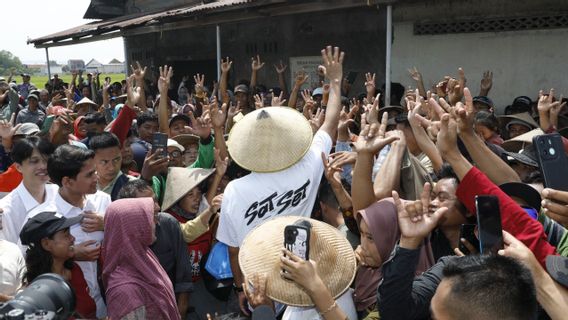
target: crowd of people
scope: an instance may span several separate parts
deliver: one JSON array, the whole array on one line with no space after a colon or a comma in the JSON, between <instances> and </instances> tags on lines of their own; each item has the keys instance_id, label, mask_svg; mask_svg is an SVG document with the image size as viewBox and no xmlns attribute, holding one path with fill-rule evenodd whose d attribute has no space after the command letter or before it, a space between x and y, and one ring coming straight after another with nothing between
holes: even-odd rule
<instances>
[{"instance_id":1,"label":"crowd of people","mask_svg":"<svg viewBox=\"0 0 568 320\"><path fill-rule=\"evenodd\" d=\"M321 51L322 65L317 69L319 87L307 88L308 72L300 71L286 88L286 64L274 64L279 87L266 88L257 77L258 70L268 68L258 55L251 60L251 78L229 83L232 64L230 57L220 60L221 75L218 83L199 74L175 84L171 65L150 70L136 62L127 78L119 82L74 72L70 84L55 76L41 89L33 85L29 74L22 74L22 81L0 78L0 302L7 302L42 274L57 273L71 284L76 297L75 319L227 319L231 318L278 319L563 319L568 312L568 190L554 190L545 185L532 137L553 133L568 134L567 102L552 89L528 92L503 109L491 102L492 72L484 72L476 97L463 69L427 89L417 68L409 69L409 81L416 90L394 82L391 86L390 105L384 105L384 85L379 87L372 72L365 75L365 88L355 88L343 71L344 51L330 45ZM476 224L476 196L493 195L498 199L504 244L496 254L479 254L479 249L459 234L463 224ZM284 248L284 226L294 216L311 225L307 260ZM563 138L564 153L568 153L568 140Z\"/></svg>"}]
</instances>

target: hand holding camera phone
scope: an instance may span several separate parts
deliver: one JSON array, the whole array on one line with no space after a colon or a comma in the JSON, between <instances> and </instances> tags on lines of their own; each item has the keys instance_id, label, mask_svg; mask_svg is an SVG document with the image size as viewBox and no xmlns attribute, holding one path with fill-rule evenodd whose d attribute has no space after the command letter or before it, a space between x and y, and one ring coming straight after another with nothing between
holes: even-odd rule
<instances>
[{"instance_id":1,"label":"hand holding camera phone","mask_svg":"<svg viewBox=\"0 0 568 320\"><path fill-rule=\"evenodd\" d=\"M168 155L167 146L167 142L168 138L167 134L156 132L158 133L153 133L152 142L152 151L151 149L152 154L156 152L160 148L161 152L159 156L161 158L166 158Z\"/></svg>"},{"instance_id":2,"label":"hand holding camera phone","mask_svg":"<svg viewBox=\"0 0 568 320\"><path fill-rule=\"evenodd\" d=\"M472 254L476 254L480 251L479 246L479 241L475 235L475 231L476 225L474 224L462 224L460 227L460 239L458 247L461 252L466 255ZM473 247L477 250L475 252L471 252L467 246L461 240L464 239Z\"/></svg>"},{"instance_id":3,"label":"hand holding camera phone","mask_svg":"<svg viewBox=\"0 0 568 320\"><path fill-rule=\"evenodd\" d=\"M568 159L565 153L561 136L557 133L552 134L540 135L533 138L533 145L537 152L537 159L544 178L544 183L545 187L564 191L568 191L568 171L565 169L568 168Z\"/></svg>"},{"instance_id":4,"label":"hand holding camera phone","mask_svg":"<svg viewBox=\"0 0 568 320\"><path fill-rule=\"evenodd\" d=\"M503 240L501 219L499 201L496 196L486 195L479 195L475 197L479 236L480 250L480 254L497 254L498 250L503 249L504 244Z\"/></svg>"},{"instance_id":5,"label":"hand holding camera phone","mask_svg":"<svg viewBox=\"0 0 568 320\"><path fill-rule=\"evenodd\" d=\"M284 247L289 251L300 258L305 260L309 260L309 246L310 240L311 224L306 220L297 220L294 224L286 226L284 230Z\"/></svg>"}]
</instances>

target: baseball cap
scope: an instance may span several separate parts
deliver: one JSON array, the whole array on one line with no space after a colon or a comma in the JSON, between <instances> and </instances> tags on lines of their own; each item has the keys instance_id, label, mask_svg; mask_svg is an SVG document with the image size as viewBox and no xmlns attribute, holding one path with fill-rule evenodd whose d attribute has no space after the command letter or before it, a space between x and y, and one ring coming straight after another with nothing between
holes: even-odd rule
<instances>
[{"instance_id":1,"label":"baseball cap","mask_svg":"<svg viewBox=\"0 0 568 320\"><path fill-rule=\"evenodd\" d=\"M546 257L546 267L548 272L553 279L565 287L568 287L568 257L552 255Z\"/></svg>"},{"instance_id":2,"label":"baseball cap","mask_svg":"<svg viewBox=\"0 0 568 320\"><path fill-rule=\"evenodd\" d=\"M541 208L541 203L542 199L539 192L535 189L529 185L524 183L518 182L510 182L499 185L500 189L509 196L519 198L523 200L531 207L535 209L539 212Z\"/></svg>"},{"instance_id":3,"label":"baseball cap","mask_svg":"<svg viewBox=\"0 0 568 320\"><path fill-rule=\"evenodd\" d=\"M319 88L315 88L312 94L312 97L318 95L323 95L323 88L321 87L317 87Z\"/></svg>"},{"instance_id":4,"label":"baseball cap","mask_svg":"<svg viewBox=\"0 0 568 320\"><path fill-rule=\"evenodd\" d=\"M484 104L490 108L494 108L494 104L492 100L489 97L485 96L477 96L473 98L473 102L475 103L476 102Z\"/></svg>"},{"instance_id":5,"label":"baseball cap","mask_svg":"<svg viewBox=\"0 0 568 320\"><path fill-rule=\"evenodd\" d=\"M19 74L23 77L29 77L31 76L27 73L26 73Z\"/></svg>"},{"instance_id":6,"label":"baseball cap","mask_svg":"<svg viewBox=\"0 0 568 320\"><path fill-rule=\"evenodd\" d=\"M26 123L22 123L17 129L14 134L14 136L17 136L22 135L27 136L32 135L37 133L41 130L40 129L37 124L28 122Z\"/></svg>"},{"instance_id":7,"label":"baseball cap","mask_svg":"<svg viewBox=\"0 0 568 320\"><path fill-rule=\"evenodd\" d=\"M191 120L190 119L187 115L181 114L176 114L178 115L174 115L169 121L169 126L170 128L173 123L174 122L178 120L182 120L186 123L185 124L189 126L191 124Z\"/></svg>"},{"instance_id":8,"label":"baseball cap","mask_svg":"<svg viewBox=\"0 0 568 320\"><path fill-rule=\"evenodd\" d=\"M249 90L247 86L243 84L239 85L237 85L234 90L235 93L239 93L239 92L243 93L248 94Z\"/></svg>"},{"instance_id":9,"label":"baseball cap","mask_svg":"<svg viewBox=\"0 0 568 320\"><path fill-rule=\"evenodd\" d=\"M182 152L186 151L185 150L185 148L180 144L176 141L172 139L168 139L167 142L167 147L174 147L178 149Z\"/></svg>"},{"instance_id":10,"label":"baseball cap","mask_svg":"<svg viewBox=\"0 0 568 320\"><path fill-rule=\"evenodd\" d=\"M61 230L63 230L81 222L83 216L81 215L68 219L55 212L41 212L28 220L24 226L20 233L20 239L23 245L29 245L36 244L44 238L52 235Z\"/></svg>"},{"instance_id":11,"label":"baseball cap","mask_svg":"<svg viewBox=\"0 0 568 320\"><path fill-rule=\"evenodd\" d=\"M29 94L27 97L28 101L30 98L33 98L37 100L39 100L38 96L37 95L32 93L33 94Z\"/></svg>"}]
</instances>

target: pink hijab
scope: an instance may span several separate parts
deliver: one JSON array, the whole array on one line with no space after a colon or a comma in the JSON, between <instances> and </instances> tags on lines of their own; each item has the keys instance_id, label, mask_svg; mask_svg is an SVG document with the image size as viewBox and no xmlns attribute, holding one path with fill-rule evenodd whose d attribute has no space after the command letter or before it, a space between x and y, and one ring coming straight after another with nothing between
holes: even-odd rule
<instances>
[{"instance_id":1,"label":"pink hijab","mask_svg":"<svg viewBox=\"0 0 568 320\"><path fill-rule=\"evenodd\" d=\"M111 319L119 319L141 306L145 306L147 319L180 319L172 284L153 252L149 248L154 238L152 234L152 225L154 221L154 201L150 198L138 198L136 199L122 199L111 203L106 212L105 219L105 233L102 251L103 265L102 278L106 291L108 314Z\"/></svg>"},{"instance_id":2,"label":"pink hijab","mask_svg":"<svg viewBox=\"0 0 568 320\"><path fill-rule=\"evenodd\" d=\"M372 236L383 264L388 260L400 237L397 209L392 198L386 198L375 203L363 210L359 211L360 216L364 219ZM380 281L383 277L381 267L375 268L359 266L356 276L355 283L355 301L357 310L361 311L367 308L377 301L377 289ZM426 243L421 247L421 252L416 270L416 276L427 270L435 263L430 244Z\"/></svg>"}]
</instances>

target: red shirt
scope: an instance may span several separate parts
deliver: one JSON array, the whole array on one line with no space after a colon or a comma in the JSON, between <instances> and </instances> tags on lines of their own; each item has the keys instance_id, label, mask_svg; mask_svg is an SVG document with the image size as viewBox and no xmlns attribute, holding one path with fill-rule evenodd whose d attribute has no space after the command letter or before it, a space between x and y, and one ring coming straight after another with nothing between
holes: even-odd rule
<instances>
[{"instance_id":1,"label":"red shirt","mask_svg":"<svg viewBox=\"0 0 568 320\"><path fill-rule=\"evenodd\" d=\"M14 163L4 172L0 176L0 192L10 192L14 190L20 183L23 179L23 175L16 169L16 164Z\"/></svg>"},{"instance_id":2,"label":"red shirt","mask_svg":"<svg viewBox=\"0 0 568 320\"><path fill-rule=\"evenodd\" d=\"M475 195L493 195L498 197L500 205L500 209L503 229L510 233L527 246L534 254L543 267L546 269L546 265L545 260L548 255L556 255L556 248L547 242L547 237L542 226L538 221L533 219L515 202L508 196L503 191L487 178L487 176L474 166L465 176L460 183L456 192L457 197L461 202L469 211L475 213Z\"/></svg>"},{"instance_id":3,"label":"red shirt","mask_svg":"<svg viewBox=\"0 0 568 320\"><path fill-rule=\"evenodd\" d=\"M70 283L75 292L76 302L76 307L75 311L81 318L88 319L96 319L96 304L93 298L89 295L88 286L84 278L84 275L78 264L73 263L73 268L71 269L72 277Z\"/></svg>"}]
</instances>

